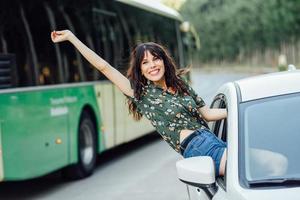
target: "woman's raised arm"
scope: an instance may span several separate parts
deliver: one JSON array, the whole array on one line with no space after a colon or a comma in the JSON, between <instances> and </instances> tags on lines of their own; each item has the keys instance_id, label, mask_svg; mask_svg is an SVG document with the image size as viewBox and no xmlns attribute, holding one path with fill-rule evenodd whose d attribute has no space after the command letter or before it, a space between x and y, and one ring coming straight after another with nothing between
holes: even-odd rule
<instances>
[{"instance_id":1,"label":"woman's raised arm","mask_svg":"<svg viewBox=\"0 0 300 200\"><path fill-rule=\"evenodd\" d=\"M102 73L111 81L125 94L132 97L134 96L134 93L129 81L126 77L113 67L107 62L81 42L71 31L67 30L63 30L61 31L55 31L51 32L51 38L54 43L56 43L66 41L70 41L85 58L97 69Z\"/></svg>"}]
</instances>

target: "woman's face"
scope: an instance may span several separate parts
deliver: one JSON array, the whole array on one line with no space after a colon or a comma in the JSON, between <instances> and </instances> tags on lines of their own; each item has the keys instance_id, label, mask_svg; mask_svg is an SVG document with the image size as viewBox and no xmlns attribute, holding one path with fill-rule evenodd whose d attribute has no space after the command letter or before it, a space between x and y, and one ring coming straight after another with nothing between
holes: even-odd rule
<instances>
[{"instance_id":1,"label":"woman's face","mask_svg":"<svg viewBox=\"0 0 300 200\"><path fill-rule=\"evenodd\" d=\"M146 51L144 55L144 57L141 63L141 71L144 77L149 80L160 85L162 85L165 81L164 72L165 74L165 68L163 60L157 57L152 55L149 51Z\"/></svg>"}]
</instances>

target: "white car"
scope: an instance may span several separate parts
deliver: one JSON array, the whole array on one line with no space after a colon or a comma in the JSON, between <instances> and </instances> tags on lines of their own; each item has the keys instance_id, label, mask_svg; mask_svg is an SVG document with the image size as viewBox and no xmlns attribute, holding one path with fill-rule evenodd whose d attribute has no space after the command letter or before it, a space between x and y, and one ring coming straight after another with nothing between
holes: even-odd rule
<instances>
[{"instance_id":1,"label":"white car","mask_svg":"<svg viewBox=\"0 0 300 200\"><path fill-rule=\"evenodd\" d=\"M274 73L252 77L229 83L227 83L220 88L212 104L212 107L227 108L228 112L228 118L210 124L212 130L216 135L227 143L227 155L226 172L224 177L215 177L215 171L213 161L210 157L195 157L181 160L176 163L178 178L188 185L188 191L189 199L194 200L204 200L208 199L221 200L261 200L265 199L274 200L287 200L300 199L300 70L290 70L292 71Z\"/></svg>"}]
</instances>

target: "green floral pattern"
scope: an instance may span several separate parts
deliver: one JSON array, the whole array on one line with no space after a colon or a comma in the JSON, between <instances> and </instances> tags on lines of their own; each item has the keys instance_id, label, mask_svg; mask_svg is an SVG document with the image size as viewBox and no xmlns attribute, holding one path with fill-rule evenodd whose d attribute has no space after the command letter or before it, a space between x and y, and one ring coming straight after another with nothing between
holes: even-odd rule
<instances>
[{"instance_id":1,"label":"green floral pattern","mask_svg":"<svg viewBox=\"0 0 300 200\"><path fill-rule=\"evenodd\" d=\"M137 106L139 112L149 119L158 132L162 137L175 151L180 152L180 131L186 129L194 130L207 127L206 123L201 117L198 109L206 105L202 98L198 96L192 88L188 85L189 96L188 94L180 95L177 93L174 94L168 91L166 91L150 82L150 83L143 88L143 94L140 100L130 97Z\"/></svg>"}]
</instances>

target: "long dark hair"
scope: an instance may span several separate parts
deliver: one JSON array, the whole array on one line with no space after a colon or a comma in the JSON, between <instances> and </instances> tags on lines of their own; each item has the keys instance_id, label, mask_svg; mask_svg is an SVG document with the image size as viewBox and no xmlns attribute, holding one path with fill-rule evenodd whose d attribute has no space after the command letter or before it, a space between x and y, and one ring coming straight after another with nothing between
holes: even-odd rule
<instances>
[{"instance_id":1,"label":"long dark hair","mask_svg":"<svg viewBox=\"0 0 300 200\"><path fill-rule=\"evenodd\" d=\"M151 42L143 43L136 46L132 52L130 58L130 64L129 68L127 72L127 76L131 83L132 87L134 91L134 95L136 99L140 99L142 95L143 91L143 87L147 84L147 79L142 75L141 68L141 63L144 57L145 52L148 51L154 56L158 57L158 58L163 60L165 68L165 77L167 88L172 87L176 91L177 91L179 95L183 95L184 93L188 93L188 89L185 83L179 76L187 73L190 69L183 69L177 70L177 68L174 61L166 49L162 46L158 44ZM128 98L128 102L129 110L130 114L132 114L134 119L139 121L142 117L142 113L138 112L137 107L133 101Z\"/></svg>"}]
</instances>

